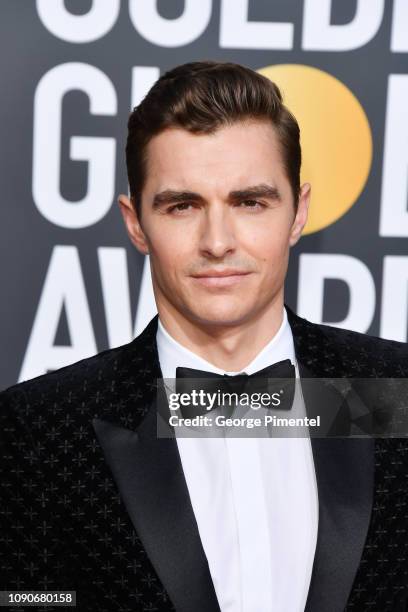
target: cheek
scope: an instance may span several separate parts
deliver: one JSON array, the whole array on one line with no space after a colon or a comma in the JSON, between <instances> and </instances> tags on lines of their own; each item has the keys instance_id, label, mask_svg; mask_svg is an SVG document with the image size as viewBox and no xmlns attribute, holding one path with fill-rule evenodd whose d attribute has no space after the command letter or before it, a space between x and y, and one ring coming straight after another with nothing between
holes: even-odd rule
<instances>
[{"instance_id":1,"label":"cheek","mask_svg":"<svg viewBox=\"0 0 408 612\"><path fill-rule=\"evenodd\" d=\"M191 258L191 246L189 236L186 232L181 233L173 231L152 232L149 237L150 239L150 254L156 268L160 268L163 273L172 276L172 272L177 272L177 270L182 269Z\"/></svg>"},{"instance_id":2,"label":"cheek","mask_svg":"<svg viewBox=\"0 0 408 612\"><path fill-rule=\"evenodd\" d=\"M247 252L260 261L266 264L273 263L278 263L280 259L284 260L289 244L289 235L286 229L278 228L270 229L265 227L262 231L253 232L248 235L246 242L246 247Z\"/></svg>"},{"instance_id":3,"label":"cheek","mask_svg":"<svg viewBox=\"0 0 408 612\"><path fill-rule=\"evenodd\" d=\"M270 210L256 218L241 219L238 229L238 234L241 238L240 242L253 252L266 256L284 251L289 245L290 233L293 220L289 206L282 206L280 209Z\"/></svg>"}]
</instances>

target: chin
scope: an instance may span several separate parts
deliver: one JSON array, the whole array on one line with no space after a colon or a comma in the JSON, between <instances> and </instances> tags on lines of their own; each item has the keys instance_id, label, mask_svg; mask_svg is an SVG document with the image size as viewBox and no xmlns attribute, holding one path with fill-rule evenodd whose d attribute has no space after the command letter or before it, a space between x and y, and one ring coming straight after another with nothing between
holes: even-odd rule
<instances>
[{"instance_id":1,"label":"chin","mask_svg":"<svg viewBox=\"0 0 408 612\"><path fill-rule=\"evenodd\" d=\"M202 324L209 325L229 325L231 326L240 324L250 316L252 309L243 309L241 304L239 308L235 307L229 307L226 305L219 307L208 308L203 308L198 311L196 310L192 311L193 316L196 321Z\"/></svg>"}]
</instances>

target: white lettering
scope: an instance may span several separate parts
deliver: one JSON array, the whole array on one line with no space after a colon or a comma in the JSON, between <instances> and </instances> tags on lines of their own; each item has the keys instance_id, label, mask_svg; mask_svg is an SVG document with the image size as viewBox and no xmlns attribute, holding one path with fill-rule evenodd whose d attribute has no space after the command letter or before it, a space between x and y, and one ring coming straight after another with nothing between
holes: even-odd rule
<instances>
[{"instance_id":1,"label":"white lettering","mask_svg":"<svg viewBox=\"0 0 408 612\"><path fill-rule=\"evenodd\" d=\"M387 99L382 187L379 230L380 236L408 237L408 212L407 208L408 196L408 150L407 146L408 138L408 75L391 74L389 80Z\"/></svg>"},{"instance_id":2,"label":"white lettering","mask_svg":"<svg viewBox=\"0 0 408 612\"><path fill-rule=\"evenodd\" d=\"M106 322L109 344L111 348L130 342L133 337L133 331L127 262L126 251L124 248L107 247L101 247L97 249L101 278L102 290L105 312Z\"/></svg>"},{"instance_id":3,"label":"white lettering","mask_svg":"<svg viewBox=\"0 0 408 612\"><path fill-rule=\"evenodd\" d=\"M402 342L407 342L408 318L408 256L386 256L384 259L382 301L380 328L380 333L381 337Z\"/></svg>"},{"instance_id":4,"label":"white lettering","mask_svg":"<svg viewBox=\"0 0 408 612\"><path fill-rule=\"evenodd\" d=\"M117 102L115 90L111 82L103 72L91 65L79 63L66 63L53 68L42 77L37 86L34 102L33 169L33 199L40 213L49 221L62 227L75 229L90 226L103 218L110 208L114 194L116 141L112 138L75 136L71 138L70 147L71 159L89 162L87 193L82 200L72 203L63 198L59 191L60 171L61 127L61 109L63 96L69 91L77 89L86 93L90 101L90 112L94 115L115 115L117 111Z\"/></svg>"},{"instance_id":5,"label":"white lettering","mask_svg":"<svg viewBox=\"0 0 408 612\"><path fill-rule=\"evenodd\" d=\"M407 34L408 26L408 4L407 0L394 0L392 25L391 36L391 51L396 52L408 52L408 38Z\"/></svg>"},{"instance_id":6,"label":"white lettering","mask_svg":"<svg viewBox=\"0 0 408 612\"><path fill-rule=\"evenodd\" d=\"M382 22L384 9L384 0L357 0L356 13L352 21L345 25L338 25L330 24L330 19L332 0L305 0L304 5L302 48L306 50L331 51L347 51L361 47L368 43L377 33Z\"/></svg>"},{"instance_id":7,"label":"white lettering","mask_svg":"<svg viewBox=\"0 0 408 612\"><path fill-rule=\"evenodd\" d=\"M132 70L131 108L137 107L153 85L158 79L160 75L160 71L158 67L135 66Z\"/></svg>"},{"instance_id":8,"label":"white lettering","mask_svg":"<svg viewBox=\"0 0 408 612\"><path fill-rule=\"evenodd\" d=\"M135 336L139 335L145 328L149 322L157 313L157 309L153 289L150 266L150 259L148 254L144 258L144 262L141 282L140 286L135 325L135 330L134 332Z\"/></svg>"},{"instance_id":9,"label":"white lettering","mask_svg":"<svg viewBox=\"0 0 408 612\"><path fill-rule=\"evenodd\" d=\"M76 248L72 246L55 246L51 258L28 344L19 378L19 382L45 373L49 370L54 370L95 354L97 350L81 267L78 253ZM55 346L54 342L63 306L65 310L71 341L71 346Z\"/></svg>"},{"instance_id":10,"label":"white lettering","mask_svg":"<svg viewBox=\"0 0 408 612\"><path fill-rule=\"evenodd\" d=\"M181 16L175 19L167 19L162 17L157 10L157 0L129 0L129 9L130 17L135 28L146 40L161 47L177 47L189 44L198 38L206 29L210 20L212 9L212 0L200 0L200 3L193 0L184 0L184 10Z\"/></svg>"},{"instance_id":11,"label":"white lettering","mask_svg":"<svg viewBox=\"0 0 408 612\"><path fill-rule=\"evenodd\" d=\"M120 7L120 0L93 0L91 8L85 15L74 15L67 10L64 4L64 0L37 0L37 12L43 24L52 34L61 39L73 43L86 43L94 41L106 35L112 28L118 18Z\"/></svg>"},{"instance_id":12,"label":"white lettering","mask_svg":"<svg viewBox=\"0 0 408 612\"><path fill-rule=\"evenodd\" d=\"M235 48L288 50L293 48L293 39L294 27L292 23L277 23L248 21L248 0L223 0L221 3L220 26L220 47L225 48Z\"/></svg>"},{"instance_id":13,"label":"white lettering","mask_svg":"<svg viewBox=\"0 0 408 612\"><path fill-rule=\"evenodd\" d=\"M374 281L368 267L361 261L351 256L339 254L302 254L299 259L298 302L298 311L300 315L317 323L324 323L323 318L324 280L330 278L339 279L347 283L350 294L350 303L348 315L341 321L329 324L337 327L349 329L365 333L370 326L374 315L376 298Z\"/></svg>"}]
</instances>

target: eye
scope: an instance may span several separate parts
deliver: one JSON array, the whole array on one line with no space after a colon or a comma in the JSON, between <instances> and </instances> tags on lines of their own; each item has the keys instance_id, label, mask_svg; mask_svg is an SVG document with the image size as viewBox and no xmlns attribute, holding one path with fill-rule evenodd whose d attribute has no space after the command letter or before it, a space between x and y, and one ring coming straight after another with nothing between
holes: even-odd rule
<instances>
[{"instance_id":1,"label":"eye","mask_svg":"<svg viewBox=\"0 0 408 612\"><path fill-rule=\"evenodd\" d=\"M260 209L265 208L264 204L256 200L245 200L239 203L239 207L243 204L244 204L243 208L246 208L252 210L256 210Z\"/></svg>"},{"instance_id":2,"label":"eye","mask_svg":"<svg viewBox=\"0 0 408 612\"><path fill-rule=\"evenodd\" d=\"M188 210L189 207L192 207L192 204L189 202L183 202L172 206L167 209L167 212L172 213L179 213Z\"/></svg>"}]
</instances>

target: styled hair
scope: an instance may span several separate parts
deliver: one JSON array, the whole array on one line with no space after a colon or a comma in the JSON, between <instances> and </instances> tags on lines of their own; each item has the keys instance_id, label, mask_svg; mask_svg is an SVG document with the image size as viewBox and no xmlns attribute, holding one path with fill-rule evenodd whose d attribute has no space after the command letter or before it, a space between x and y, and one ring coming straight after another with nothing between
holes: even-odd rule
<instances>
[{"instance_id":1,"label":"styled hair","mask_svg":"<svg viewBox=\"0 0 408 612\"><path fill-rule=\"evenodd\" d=\"M146 177L147 153L147 145L153 137L168 128L181 128L196 134L210 134L221 128L243 120L253 119L269 121L273 126L277 135L285 173L291 186L295 208L297 207L300 185L301 152L299 127L297 121L283 103L281 93L277 85L264 76L244 66L228 62L202 61L183 64L163 74L152 87L139 105L135 107L129 117L126 150L126 161L131 200L139 217L141 213L141 195Z\"/></svg>"}]
</instances>

